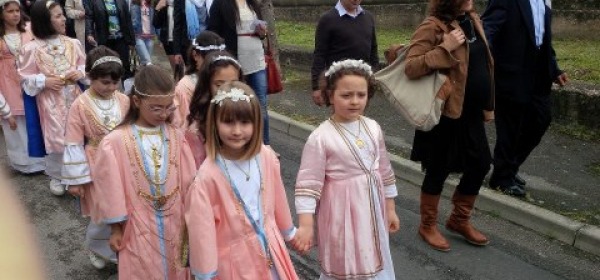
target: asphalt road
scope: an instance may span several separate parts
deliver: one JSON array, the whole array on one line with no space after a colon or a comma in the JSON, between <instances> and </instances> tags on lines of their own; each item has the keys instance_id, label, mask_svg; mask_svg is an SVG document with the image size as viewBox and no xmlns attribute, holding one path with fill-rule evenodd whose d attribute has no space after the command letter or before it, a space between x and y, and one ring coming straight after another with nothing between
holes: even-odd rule
<instances>
[{"instance_id":1,"label":"asphalt road","mask_svg":"<svg viewBox=\"0 0 600 280\"><path fill-rule=\"evenodd\" d=\"M477 248L467 244L460 238L445 232L452 246L452 251L448 253L437 252L427 247L417 236L416 232L419 220L416 188L407 188L406 183L399 181L398 186L400 195L397 200L397 209L403 227L400 232L392 236L390 241L397 279L544 279L600 279L600 258L582 252L558 241L552 240L488 214L476 212L473 221L481 230L489 235L491 242L490 246L483 248ZM47 188L48 180L44 175L23 176L15 173L8 172L11 182L28 212L39 239L39 245L44 254L48 279L63 279L84 280L107 279L117 271L114 264L103 270L96 270L90 264L82 244L87 220L75 214L73 198L66 196L58 198L51 196ZM282 176L288 189L288 197L292 203L293 186L298 168L303 145L301 141L271 130L272 145L281 155ZM292 255L296 268L302 279L317 279L318 264L314 250L310 256ZM2 167L6 169L6 159L3 137L0 146L0 156ZM442 213L449 213L450 208L447 201L442 201ZM444 214L438 222L443 223Z\"/></svg>"}]
</instances>

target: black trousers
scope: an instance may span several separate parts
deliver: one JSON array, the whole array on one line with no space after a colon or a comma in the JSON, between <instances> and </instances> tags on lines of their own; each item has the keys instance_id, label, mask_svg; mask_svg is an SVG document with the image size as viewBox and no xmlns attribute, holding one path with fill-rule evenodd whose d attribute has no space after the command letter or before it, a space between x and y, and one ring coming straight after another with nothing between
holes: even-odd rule
<instances>
[{"instance_id":1,"label":"black trousers","mask_svg":"<svg viewBox=\"0 0 600 280\"><path fill-rule=\"evenodd\" d=\"M122 78L122 81L133 76L133 73L131 72L130 57L130 48L125 42L123 38L117 39L108 39L105 46L111 49L118 53L119 56L122 61L125 71Z\"/></svg>"},{"instance_id":2,"label":"black trousers","mask_svg":"<svg viewBox=\"0 0 600 280\"><path fill-rule=\"evenodd\" d=\"M515 185L514 179L520 167L539 143L547 130L551 122L551 102L550 95L533 95L529 103L518 103L505 98L497 97L496 102L495 121L497 138L495 147L493 160L494 168L490 181L490 186L493 187Z\"/></svg>"}]
</instances>

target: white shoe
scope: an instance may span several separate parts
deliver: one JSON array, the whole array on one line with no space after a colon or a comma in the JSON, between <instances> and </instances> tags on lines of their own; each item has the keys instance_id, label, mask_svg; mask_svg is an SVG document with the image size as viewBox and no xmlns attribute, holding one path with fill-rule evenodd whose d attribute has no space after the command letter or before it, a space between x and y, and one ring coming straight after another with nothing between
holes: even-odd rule
<instances>
[{"instance_id":1,"label":"white shoe","mask_svg":"<svg viewBox=\"0 0 600 280\"><path fill-rule=\"evenodd\" d=\"M60 180L56 179L51 179L49 185L50 191L53 195L57 196L61 196L65 194L66 191L65 186L60 183Z\"/></svg>"},{"instance_id":2,"label":"white shoe","mask_svg":"<svg viewBox=\"0 0 600 280\"><path fill-rule=\"evenodd\" d=\"M89 252L89 258L92 265L97 269L103 269L106 265L106 261L102 258L98 256L94 253L93 252Z\"/></svg>"}]
</instances>

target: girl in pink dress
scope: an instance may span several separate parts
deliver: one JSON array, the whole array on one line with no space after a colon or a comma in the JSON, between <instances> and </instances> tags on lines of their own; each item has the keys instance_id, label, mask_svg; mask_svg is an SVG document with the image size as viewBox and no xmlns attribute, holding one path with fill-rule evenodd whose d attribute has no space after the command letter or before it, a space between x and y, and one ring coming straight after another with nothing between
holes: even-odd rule
<instances>
[{"instance_id":1,"label":"girl in pink dress","mask_svg":"<svg viewBox=\"0 0 600 280\"><path fill-rule=\"evenodd\" d=\"M110 246L118 255L118 272L120 280L175 279L189 279L190 273L182 261L182 241L184 229L183 202L196 170L191 152L182 132L168 123L169 116L174 112L173 97L174 82L171 75L158 66L150 65L141 67L134 79L134 84L130 98L130 108L122 123L102 140L96 154L96 158L92 172L94 180L93 192L96 210L91 213L95 216L95 222L107 224L111 226Z\"/></svg>"},{"instance_id":2,"label":"girl in pink dress","mask_svg":"<svg viewBox=\"0 0 600 280\"><path fill-rule=\"evenodd\" d=\"M86 68L87 75L91 82L90 88L75 100L69 111L65 139L65 149L63 157L62 183L68 186L68 192L74 196L79 197L81 212L84 216L90 216L94 206L93 177L90 170L94 169L96 151L102 138L115 128L126 114L129 108L129 98L117 90L124 71L121 61L117 53L103 46L91 50L87 57ZM93 265L98 269L104 268L107 259L116 263L116 254L109 248L110 226L90 222L87 228L85 244L90 251L89 257Z\"/></svg>"},{"instance_id":3,"label":"girl in pink dress","mask_svg":"<svg viewBox=\"0 0 600 280\"><path fill-rule=\"evenodd\" d=\"M64 139L68 111L75 98L82 92L77 82L85 78L85 54L81 43L77 40L65 36L65 18L60 4L51 0L38 0L31 7L32 31L36 39L27 43L22 47L18 65L25 93L36 98L47 155L45 159L46 163L46 174L50 176L50 191L55 195L64 195L65 187L61 182L61 171L63 163Z\"/></svg>"},{"instance_id":4,"label":"girl in pink dress","mask_svg":"<svg viewBox=\"0 0 600 280\"><path fill-rule=\"evenodd\" d=\"M317 238L321 268L321 279L395 279L394 269L390 253L388 232L396 232L399 228L399 219L396 213L394 199L397 194L395 183L395 177L388 158L382 130L375 121L362 115L369 99L373 96L375 84L370 66L361 60L346 60L338 62L334 62L322 79L322 91L326 105L334 107L332 116L311 133L304 148L296 185L296 211L299 216L299 227L294 247L302 252L308 251L312 245L314 230L314 216L317 220Z\"/></svg>"},{"instance_id":5,"label":"girl in pink dress","mask_svg":"<svg viewBox=\"0 0 600 280\"><path fill-rule=\"evenodd\" d=\"M14 127L7 121L0 121L6 143L6 148L10 166L14 169L22 173L34 173L44 170L45 166L43 158L34 158L29 156L27 143L28 141L23 96L23 90L20 83L21 79L17 71L16 63L22 46L33 39L32 35L21 15L20 2L17 0L0 0L0 74L0 94L5 96L7 102L12 109L12 118L15 122Z\"/></svg>"},{"instance_id":6,"label":"girl in pink dress","mask_svg":"<svg viewBox=\"0 0 600 280\"><path fill-rule=\"evenodd\" d=\"M207 56L199 73L199 79L192 96L191 101L187 101L189 110L189 114L184 121L183 127L186 131L186 138L189 142L193 152L197 167L199 167L206 156L204 146L206 131L206 122L208 109L211 99L216 93L219 86L227 82L234 81L241 81L243 78L241 67L237 61L226 51L215 51Z\"/></svg>"},{"instance_id":7,"label":"girl in pink dress","mask_svg":"<svg viewBox=\"0 0 600 280\"><path fill-rule=\"evenodd\" d=\"M262 135L263 123L258 99L250 87L242 82L233 82L222 85L210 102L206 125L207 137L206 142L207 158L202 164L190 189L186 202L185 218L189 235L189 254L192 273L196 279L214 279L227 280L250 279L298 279L284 242L293 239L296 230L293 224L280 172L280 164L273 151L262 144Z\"/></svg>"},{"instance_id":8,"label":"girl in pink dress","mask_svg":"<svg viewBox=\"0 0 600 280\"><path fill-rule=\"evenodd\" d=\"M188 51L189 63L186 68L187 68L186 74L177 84L175 91L175 105L177 106L177 110L174 114L172 123L177 126L187 128L188 125L187 120L190 110L190 101L198 82L198 74L201 70L207 55L215 51L224 51L225 49L224 39L212 31L202 31L191 43L191 45Z\"/></svg>"}]
</instances>

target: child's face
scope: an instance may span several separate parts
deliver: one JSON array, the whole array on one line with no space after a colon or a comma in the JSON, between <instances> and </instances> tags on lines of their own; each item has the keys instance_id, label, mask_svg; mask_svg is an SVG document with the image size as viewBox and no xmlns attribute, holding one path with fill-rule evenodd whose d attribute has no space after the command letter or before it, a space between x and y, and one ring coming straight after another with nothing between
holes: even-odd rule
<instances>
[{"instance_id":1,"label":"child's face","mask_svg":"<svg viewBox=\"0 0 600 280\"><path fill-rule=\"evenodd\" d=\"M63 35L67 34L66 33L66 19L63 13L62 9L60 5L56 5L50 10L50 14L51 18L50 18L52 26L57 33Z\"/></svg>"},{"instance_id":2,"label":"child's face","mask_svg":"<svg viewBox=\"0 0 600 280\"><path fill-rule=\"evenodd\" d=\"M94 93L100 96L105 98L109 97L116 91L119 86L120 80L114 80L109 76L107 77L103 77L98 79L92 80L90 86Z\"/></svg>"},{"instance_id":3,"label":"child's face","mask_svg":"<svg viewBox=\"0 0 600 280\"><path fill-rule=\"evenodd\" d=\"M196 71L199 72L202 68L204 60L202 56L198 51L192 50L192 60L193 58L196 64Z\"/></svg>"},{"instance_id":4,"label":"child's face","mask_svg":"<svg viewBox=\"0 0 600 280\"><path fill-rule=\"evenodd\" d=\"M332 104L334 112L334 119L343 122L348 122L357 120L363 113L368 100L368 85L367 81L364 77L355 75L345 75L336 82L335 90L330 94L330 103Z\"/></svg>"},{"instance_id":5,"label":"child's face","mask_svg":"<svg viewBox=\"0 0 600 280\"><path fill-rule=\"evenodd\" d=\"M13 27L17 26L21 19L20 6L15 2L9 2L9 3L5 5L3 10L2 13L2 18L4 22L5 25L11 26Z\"/></svg>"},{"instance_id":6,"label":"child's face","mask_svg":"<svg viewBox=\"0 0 600 280\"><path fill-rule=\"evenodd\" d=\"M211 94L211 97L215 95L219 87L224 84L228 82L237 81L239 80L239 73L238 69L231 65L227 65L229 66L217 68L214 74L211 78L211 86L210 90Z\"/></svg>"},{"instance_id":7,"label":"child's face","mask_svg":"<svg viewBox=\"0 0 600 280\"><path fill-rule=\"evenodd\" d=\"M140 112L138 120L136 120L136 124L146 127L155 127L165 123L170 116L174 112L176 108L173 103L173 96L157 97L153 97L139 98L139 96L134 96L133 101L134 99L135 106L139 108L139 112Z\"/></svg>"},{"instance_id":8,"label":"child's face","mask_svg":"<svg viewBox=\"0 0 600 280\"><path fill-rule=\"evenodd\" d=\"M217 123L217 129L219 138L220 138L222 147L220 152L232 157L231 159L237 159L244 153L246 145L251 141L253 135L254 129L253 123L250 121L229 121L229 122L218 120Z\"/></svg>"}]
</instances>

